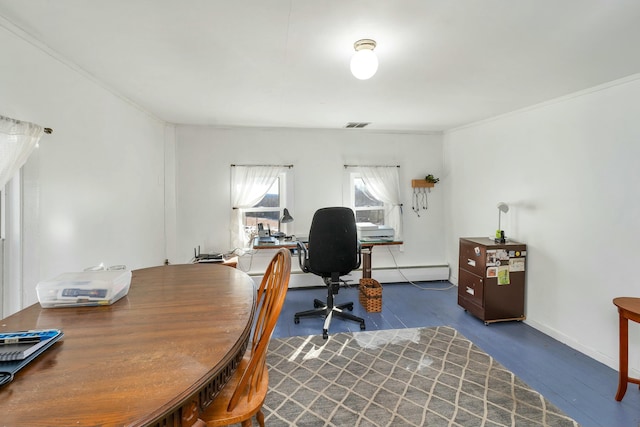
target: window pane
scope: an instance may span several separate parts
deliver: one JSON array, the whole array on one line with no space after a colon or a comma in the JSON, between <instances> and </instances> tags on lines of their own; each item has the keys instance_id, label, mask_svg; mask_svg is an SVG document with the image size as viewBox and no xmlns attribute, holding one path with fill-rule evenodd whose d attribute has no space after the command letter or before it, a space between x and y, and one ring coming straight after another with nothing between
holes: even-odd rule
<instances>
[{"instance_id":1,"label":"window pane","mask_svg":"<svg viewBox=\"0 0 640 427\"><path fill-rule=\"evenodd\" d=\"M383 202L376 199L369 193L364 182L359 176L354 179L355 192L354 193L354 201L355 207L364 207L383 206Z\"/></svg>"},{"instance_id":2,"label":"window pane","mask_svg":"<svg viewBox=\"0 0 640 427\"><path fill-rule=\"evenodd\" d=\"M281 180L279 176L274 182L261 201L260 201L252 207L247 209L243 209L243 220L244 228L248 238L258 234L258 224L262 224L265 231L268 230L274 232L278 231L278 224L281 213L281 209L280 202L281 198L280 189Z\"/></svg>"},{"instance_id":3,"label":"window pane","mask_svg":"<svg viewBox=\"0 0 640 427\"><path fill-rule=\"evenodd\" d=\"M274 181L274 183L268 191L264 198L253 207L279 207L280 205L279 187L280 183L280 177Z\"/></svg>"},{"instance_id":4,"label":"window pane","mask_svg":"<svg viewBox=\"0 0 640 427\"><path fill-rule=\"evenodd\" d=\"M356 222L370 222L377 225L384 225L384 211L379 209L373 210L356 210Z\"/></svg>"},{"instance_id":5,"label":"window pane","mask_svg":"<svg viewBox=\"0 0 640 427\"><path fill-rule=\"evenodd\" d=\"M253 232L257 232L257 227L258 223L262 223L266 231L267 227L273 231L277 231L278 227L278 222L280 211L278 210L276 211L269 211L249 212L245 212L243 220L247 230Z\"/></svg>"}]
</instances>

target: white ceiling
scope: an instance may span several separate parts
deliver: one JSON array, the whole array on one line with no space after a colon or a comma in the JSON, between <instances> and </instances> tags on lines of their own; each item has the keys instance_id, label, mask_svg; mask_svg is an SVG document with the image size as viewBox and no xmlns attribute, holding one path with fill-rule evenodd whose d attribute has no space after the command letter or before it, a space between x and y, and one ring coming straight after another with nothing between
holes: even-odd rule
<instances>
[{"instance_id":1,"label":"white ceiling","mask_svg":"<svg viewBox=\"0 0 640 427\"><path fill-rule=\"evenodd\" d=\"M505 113L640 72L640 0L197 0L0 0L0 25L18 33L43 49L95 77L100 83L170 123L230 126L341 128L348 122L372 122L368 129L420 132L444 130ZM359 81L350 74L349 62L356 39L375 38L380 65L377 73L371 80Z\"/></svg>"}]
</instances>

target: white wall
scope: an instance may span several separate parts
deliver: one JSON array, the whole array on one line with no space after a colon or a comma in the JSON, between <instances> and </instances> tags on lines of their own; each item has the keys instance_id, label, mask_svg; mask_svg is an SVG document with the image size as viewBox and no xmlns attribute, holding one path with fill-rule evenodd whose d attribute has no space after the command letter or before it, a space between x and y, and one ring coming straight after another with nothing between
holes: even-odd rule
<instances>
[{"instance_id":1,"label":"white wall","mask_svg":"<svg viewBox=\"0 0 640 427\"><path fill-rule=\"evenodd\" d=\"M452 267L453 281L457 282L458 238L466 236L490 236L497 227L497 202L508 202L511 209L503 218L503 227L508 237L528 244L526 313L528 323L614 368L618 366L618 333L617 312L611 300L618 296L640 296L640 285L637 281L638 231L640 227L640 166L640 75L639 75L445 134L445 168L443 183L448 215L446 225L447 257ZM631 326L631 367L640 369L639 327Z\"/></svg>"},{"instance_id":2,"label":"white wall","mask_svg":"<svg viewBox=\"0 0 640 427\"><path fill-rule=\"evenodd\" d=\"M173 138L172 128L123 100L81 73L57 59L55 55L33 45L26 36L2 20L0 28L0 44L3 56L0 72L0 114L54 128L53 135L44 135L38 148L24 168L24 256L23 275L24 287L19 298L23 307L36 301L35 286L39 280L47 279L66 271L76 271L103 262L107 265L126 264L130 269L162 264L165 258L164 217L165 179L164 146L171 146ZM20 289L20 284L8 283L12 289ZM12 307L12 312L22 307Z\"/></svg>"},{"instance_id":3,"label":"white wall","mask_svg":"<svg viewBox=\"0 0 640 427\"><path fill-rule=\"evenodd\" d=\"M358 130L231 129L185 126L177 126L176 131L177 257L171 262L186 262L192 257L194 247L200 245L202 251L225 252L231 250L229 237L230 199L230 164L293 164L294 188L294 206L287 206L295 220L292 224L293 234L307 234L314 212L321 207L342 205L344 165L401 165L399 173L404 202L404 253L398 246L391 249L399 266L427 266L444 264L443 195L438 185L429 196L430 209L417 217L411 210L411 179L424 178L429 172L439 177L442 166L442 138L440 134L416 135L371 132ZM241 269L254 271L263 270L270 251L260 251L251 264L248 256L241 260ZM385 247L374 248L373 267L391 267L395 265L392 257Z\"/></svg>"},{"instance_id":4,"label":"white wall","mask_svg":"<svg viewBox=\"0 0 640 427\"><path fill-rule=\"evenodd\" d=\"M171 262L188 262L197 244L205 251L228 251L229 247L229 165L233 163L290 163L295 165L294 233L305 234L317 207L342 204L342 164L399 164L405 207L405 249L392 248L399 266L449 264L456 283L458 237L489 235L496 229L498 200L510 203L511 211L502 218L508 236L528 244L527 289L527 322L611 366L617 367L617 313L610 300L616 296L640 294L634 269L640 202L638 195L640 146L640 81L636 77L447 133L444 137L437 135L412 135L352 130L334 131L279 129L227 129L181 126L167 126L38 47L4 21L0 27L3 62L0 71L0 114L54 128L53 135L44 136L40 147L24 168L24 252L22 306L35 302L35 285L39 280L99 263L126 264L132 269L161 264L167 256ZM428 172L443 178L430 195L430 209L419 218L411 211L411 179L424 177ZM631 326L631 366L640 371L640 331L636 324ZM375 248L373 267L393 267L394 259L384 248ZM259 271L266 262L262 259L250 265L245 258L240 267Z\"/></svg>"}]
</instances>

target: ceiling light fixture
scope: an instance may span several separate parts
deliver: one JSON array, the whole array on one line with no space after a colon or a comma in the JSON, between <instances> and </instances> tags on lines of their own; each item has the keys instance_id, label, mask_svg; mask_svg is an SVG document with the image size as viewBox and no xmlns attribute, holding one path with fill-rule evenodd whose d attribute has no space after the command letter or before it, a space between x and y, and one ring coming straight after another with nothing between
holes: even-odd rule
<instances>
[{"instance_id":1,"label":"ceiling light fixture","mask_svg":"<svg viewBox=\"0 0 640 427\"><path fill-rule=\"evenodd\" d=\"M378 68L378 60L376 55L373 51L376 46L376 41L369 39L361 39L354 43L355 54L353 56L350 63L350 68L352 73L357 79L364 80L371 78L376 72Z\"/></svg>"}]
</instances>

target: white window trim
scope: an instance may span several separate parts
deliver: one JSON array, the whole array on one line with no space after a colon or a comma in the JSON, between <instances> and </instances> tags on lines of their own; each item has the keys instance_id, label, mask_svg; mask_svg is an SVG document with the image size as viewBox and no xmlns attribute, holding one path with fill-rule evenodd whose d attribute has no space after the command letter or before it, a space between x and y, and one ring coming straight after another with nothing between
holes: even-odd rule
<instances>
[{"instance_id":1,"label":"white window trim","mask_svg":"<svg viewBox=\"0 0 640 427\"><path fill-rule=\"evenodd\" d=\"M279 210L280 214L278 215L282 216L284 208L288 208L291 212L294 205L294 200L293 196L294 192L293 187L293 168L289 168L279 174L278 177L280 185L279 192L280 190L280 205L278 208L270 207L246 208L241 208L240 210L243 216L248 212L267 212ZM289 235L293 233L293 223L286 223L281 224L282 230L279 230Z\"/></svg>"},{"instance_id":2,"label":"white window trim","mask_svg":"<svg viewBox=\"0 0 640 427\"><path fill-rule=\"evenodd\" d=\"M387 212L384 205L380 206L362 207L355 207L355 181L357 178L361 178L361 174L356 170L350 170L344 172L343 189L343 205L351 208L357 216L357 211L362 211L379 210L383 212L384 218L384 222L386 225L387 217Z\"/></svg>"},{"instance_id":3,"label":"white window trim","mask_svg":"<svg viewBox=\"0 0 640 427\"><path fill-rule=\"evenodd\" d=\"M5 197L5 236L2 241L3 249L2 284L1 288L2 296L2 316L5 317L20 310L24 307L23 273L23 266L22 205L23 201L22 186L22 169L20 169L8 183L4 189Z\"/></svg>"}]
</instances>

